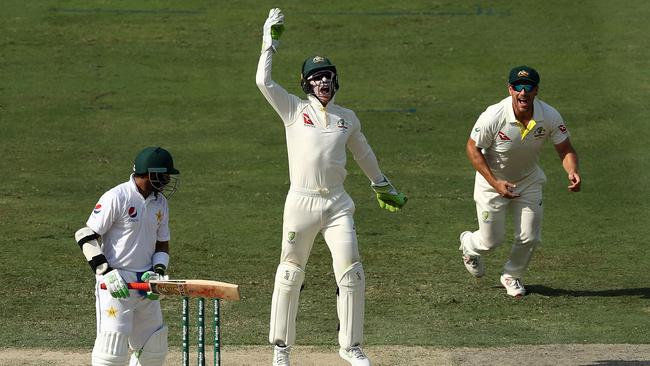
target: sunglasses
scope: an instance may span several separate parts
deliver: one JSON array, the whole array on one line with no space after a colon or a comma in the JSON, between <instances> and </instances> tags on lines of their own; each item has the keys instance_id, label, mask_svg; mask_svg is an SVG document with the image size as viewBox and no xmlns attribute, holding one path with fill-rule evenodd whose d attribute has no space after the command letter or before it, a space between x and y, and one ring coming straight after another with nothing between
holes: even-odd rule
<instances>
[{"instance_id":1,"label":"sunglasses","mask_svg":"<svg viewBox=\"0 0 650 366\"><path fill-rule=\"evenodd\" d=\"M511 86L515 91L520 92L523 90L528 93L533 91L535 87L534 85L526 84L518 84L516 85L511 85Z\"/></svg>"}]
</instances>

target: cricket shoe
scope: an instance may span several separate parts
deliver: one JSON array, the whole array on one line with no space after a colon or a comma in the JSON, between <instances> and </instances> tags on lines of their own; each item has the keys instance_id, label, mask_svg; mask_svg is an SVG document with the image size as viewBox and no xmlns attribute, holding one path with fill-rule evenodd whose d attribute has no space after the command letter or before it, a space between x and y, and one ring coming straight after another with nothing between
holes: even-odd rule
<instances>
[{"instance_id":1,"label":"cricket shoe","mask_svg":"<svg viewBox=\"0 0 650 366\"><path fill-rule=\"evenodd\" d=\"M463 262L467 271L475 277L479 278L485 275L485 268L480 256L478 255L471 255L467 253L464 248L464 243L463 239L468 235L471 235L471 231L465 231L460 234L459 240L461 244L459 249L463 252L462 256Z\"/></svg>"},{"instance_id":2,"label":"cricket shoe","mask_svg":"<svg viewBox=\"0 0 650 366\"><path fill-rule=\"evenodd\" d=\"M276 345L274 349L273 360L273 366L290 366L289 354L290 352L290 347L280 347Z\"/></svg>"},{"instance_id":3,"label":"cricket shoe","mask_svg":"<svg viewBox=\"0 0 650 366\"><path fill-rule=\"evenodd\" d=\"M348 362L353 366L372 366L369 360L363 351L360 346L354 346L346 350L347 349L339 348L339 354L344 360Z\"/></svg>"},{"instance_id":4,"label":"cricket shoe","mask_svg":"<svg viewBox=\"0 0 650 366\"><path fill-rule=\"evenodd\" d=\"M515 278L505 274L503 274L500 279L501 284L506 288L508 295L519 298L524 296L526 293L525 287L519 278Z\"/></svg>"}]
</instances>

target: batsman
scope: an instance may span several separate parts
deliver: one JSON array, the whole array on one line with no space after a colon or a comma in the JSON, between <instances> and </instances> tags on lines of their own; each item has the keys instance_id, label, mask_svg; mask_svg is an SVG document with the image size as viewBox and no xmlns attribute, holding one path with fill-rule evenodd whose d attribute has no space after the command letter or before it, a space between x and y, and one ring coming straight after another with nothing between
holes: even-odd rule
<instances>
[{"instance_id":1,"label":"batsman","mask_svg":"<svg viewBox=\"0 0 650 366\"><path fill-rule=\"evenodd\" d=\"M166 279L165 272L169 262L168 198L176 191L178 169L174 169L172 155L165 149L158 147L148 147L141 151L135 159L133 171L128 181L117 186L103 194L94 208L85 226L75 233L75 238L96 277L95 295L96 303L97 334L92 354L92 366L122 366L128 364L132 366L162 366L167 353L167 328L164 324L158 293L128 290L127 283L162 279ZM129 358L129 348L133 351ZM103 284L107 290L101 289Z\"/></svg>"},{"instance_id":2,"label":"batsman","mask_svg":"<svg viewBox=\"0 0 650 366\"><path fill-rule=\"evenodd\" d=\"M282 251L275 278L270 321L269 342L274 345L273 366L290 365L289 352L296 339L296 318L301 287L305 278L306 264L316 236L321 233L331 253L335 278L338 286L337 311L340 324L338 339L340 347L339 355L353 366L369 366L370 362L362 349L364 314L365 276L359 253L353 217L355 205L343 186L346 175L346 148L350 150L360 168L369 179L380 206L394 213L405 205L407 197L396 189L380 170L376 157L361 130L361 125L355 113L334 103L335 95L339 89L337 68L328 58L318 55L307 57L301 67L301 87L307 98L303 99L289 93L271 78L272 58L278 47L278 40L284 29L284 16L278 8L271 9L263 28L263 43L256 76L256 82L261 92L280 117L285 127L290 179L290 188L284 205Z\"/></svg>"}]
</instances>

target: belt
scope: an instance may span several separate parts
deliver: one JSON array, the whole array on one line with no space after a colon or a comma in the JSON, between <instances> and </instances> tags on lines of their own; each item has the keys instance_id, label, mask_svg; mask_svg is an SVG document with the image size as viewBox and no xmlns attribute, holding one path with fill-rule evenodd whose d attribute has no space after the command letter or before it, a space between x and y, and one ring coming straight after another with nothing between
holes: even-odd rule
<instances>
[{"instance_id":1,"label":"belt","mask_svg":"<svg viewBox=\"0 0 650 366\"><path fill-rule=\"evenodd\" d=\"M344 192L344 187L341 185L337 186L331 187L321 187L314 189L310 189L291 186L290 188L290 192L294 192L299 194L316 197L325 197Z\"/></svg>"}]
</instances>

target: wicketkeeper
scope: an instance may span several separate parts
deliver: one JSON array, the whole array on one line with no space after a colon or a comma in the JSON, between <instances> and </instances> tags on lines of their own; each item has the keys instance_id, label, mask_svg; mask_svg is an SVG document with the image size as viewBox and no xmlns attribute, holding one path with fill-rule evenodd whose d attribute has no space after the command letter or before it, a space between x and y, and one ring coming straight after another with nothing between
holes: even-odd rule
<instances>
[{"instance_id":1,"label":"wicketkeeper","mask_svg":"<svg viewBox=\"0 0 650 366\"><path fill-rule=\"evenodd\" d=\"M380 170L375 155L361 131L361 125L355 113L334 103L334 97L339 88L337 68L324 56L310 56L303 62L301 72L301 86L308 98L302 99L289 93L271 79L272 57L278 46L278 40L284 29L284 16L279 9L272 9L263 27L263 43L256 76L257 85L264 96L279 115L285 127L289 163L290 187L284 207L282 251L276 274L271 313L269 340L275 346L273 365L289 365L289 352L296 339L295 324L300 291L305 277L305 269L315 237L320 232L323 236L331 253L334 272L339 291L337 306L340 328L339 334L340 356L353 365L371 365L361 347L363 338L365 277L359 254L353 216L356 207L343 186L346 175L346 148L352 152L355 160L370 181L381 207L393 212L403 207L407 200L405 195L397 191Z\"/></svg>"},{"instance_id":2,"label":"wicketkeeper","mask_svg":"<svg viewBox=\"0 0 650 366\"><path fill-rule=\"evenodd\" d=\"M500 245L505 239L505 229L506 211L511 210L514 220L514 241L509 259L504 266L500 281L507 291L508 295L517 297L525 295L525 288L521 279L527 269L535 249L541 241L541 231L543 212L542 192L546 177L538 162L543 143L548 139L552 142L566 172L569 183L568 188L571 192L580 192L581 180L578 170L578 156L569 139L570 134L563 119L556 109L536 98L540 79L538 72L527 66L519 66L512 69L509 74L508 97L486 109L476 121L466 145L466 151L470 161L476 170L474 192L479 227L477 231L466 231L460 234L460 248L465 266L474 277L481 277L486 273L481 256L488 253Z\"/></svg>"},{"instance_id":3,"label":"wicketkeeper","mask_svg":"<svg viewBox=\"0 0 650 366\"><path fill-rule=\"evenodd\" d=\"M103 194L94 208L85 226L75 233L75 238L96 277L95 295L96 299L97 334L92 354L92 366L122 366L129 362L129 366L162 366L167 352L167 328L164 324L158 294L132 291L127 288L127 282L139 282L166 278L165 273L169 263L168 199L176 190L178 170L174 168L171 154L161 147L147 147L137 155L130 179ZM101 283L106 285L107 290L100 290ZM133 351L129 360L129 348Z\"/></svg>"}]
</instances>

